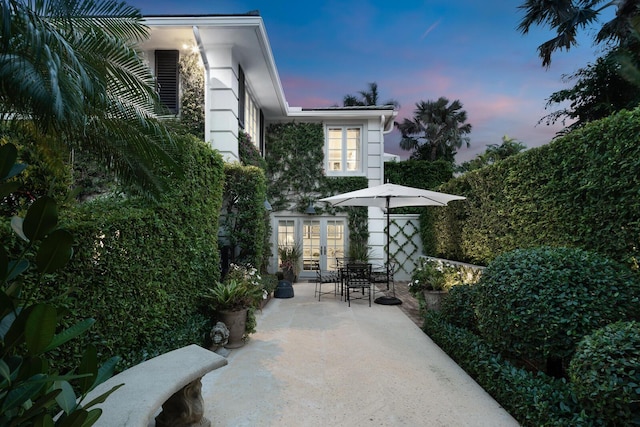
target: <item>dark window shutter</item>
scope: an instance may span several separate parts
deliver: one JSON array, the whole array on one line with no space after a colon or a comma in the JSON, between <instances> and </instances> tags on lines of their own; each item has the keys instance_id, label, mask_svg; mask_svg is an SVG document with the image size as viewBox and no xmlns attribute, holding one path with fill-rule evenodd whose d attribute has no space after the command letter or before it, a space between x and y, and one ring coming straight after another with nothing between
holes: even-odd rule
<instances>
[{"instance_id":1,"label":"dark window shutter","mask_svg":"<svg viewBox=\"0 0 640 427\"><path fill-rule=\"evenodd\" d=\"M155 50L155 72L158 92L161 101L165 107L175 114L177 114L179 109L179 70L178 66L179 54L179 50Z\"/></svg>"},{"instance_id":2,"label":"dark window shutter","mask_svg":"<svg viewBox=\"0 0 640 427\"><path fill-rule=\"evenodd\" d=\"M262 111L262 109L260 109L259 122L259 130L258 128L259 136L259 149L262 156L263 158L265 154L264 137L264 115Z\"/></svg>"},{"instance_id":3,"label":"dark window shutter","mask_svg":"<svg viewBox=\"0 0 640 427\"><path fill-rule=\"evenodd\" d=\"M239 67L239 75L238 98L238 119L240 127L243 129L245 128L245 76L242 67Z\"/></svg>"}]
</instances>

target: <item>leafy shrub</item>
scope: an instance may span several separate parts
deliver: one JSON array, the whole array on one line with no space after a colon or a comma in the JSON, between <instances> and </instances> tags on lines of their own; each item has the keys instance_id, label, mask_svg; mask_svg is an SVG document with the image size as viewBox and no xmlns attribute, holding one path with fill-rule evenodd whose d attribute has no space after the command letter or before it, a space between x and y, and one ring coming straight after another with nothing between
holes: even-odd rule
<instances>
[{"instance_id":1,"label":"leafy shrub","mask_svg":"<svg viewBox=\"0 0 640 427\"><path fill-rule=\"evenodd\" d=\"M453 325L467 329L477 333L477 321L475 312L474 289L473 285L467 284L462 284L451 287L446 298L443 299L441 309L443 319Z\"/></svg>"},{"instance_id":2,"label":"leafy shrub","mask_svg":"<svg viewBox=\"0 0 640 427\"><path fill-rule=\"evenodd\" d=\"M411 280L408 285L409 287L409 291L414 297L418 297L425 290L439 291L443 290L446 282L442 262L429 258L420 258L419 263L413 271L412 274Z\"/></svg>"},{"instance_id":3,"label":"leafy shrub","mask_svg":"<svg viewBox=\"0 0 640 427\"><path fill-rule=\"evenodd\" d=\"M44 277L65 266L73 254L73 236L66 230L58 228L58 212L56 202L48 195L37 199L30 205L24 218L12 217L11 225L22 241L16 245L23 247L16 259L4 246L10 246L8 237L0 247L0 353L0 368L2 375L0 382L0 425L23 426L32 425L63 426L80 425L90 427L100 416L100 410L90 407L103 400L119 386L113 388L99 398L83 405L79 404L90 391L110 377L119 359L115 356L99 369L96 347L88 345L81 354L82 360L75 373L61 375L54 367L53 358L62 345L86 332L94 323L95 319L85 319L67 328L60 325L65 310L52 302L41 299L27 301L21 297L21 287L27 283L39 287L44 285ZM13 178L26 168L26 164L15 164L18 149L12 144L5 144L0 147L0 199L4 199L21 186ZM65 286L56 289L57 303L65 299ZM62 415L54 421L52 415L60 411ZM38 273L30 276L24 274L30 269Z\"/></svg>"},{"instance_id":4,"label":"leafy shrub","mask_svg":"<svg viewBox=\"0 0 640 427\"><path fill-rule=\"evenodd\" d=\"M579 344L569 366L569 375L575 393L588 412L597 418L616 426L640 425L640 322L617 322L600 329L585 337Z\"/></svg>"},{"instance_id":5,"label":"leafy shrub","mask_svg":"<svg viewBox=\"0 0 640 427\"><path fill-rule=\"evenodd\" d=\"M423 329L429 336L490 394L523 426L564 426L568 427L581 426L600 426L604 424L588 417L573 395L568 383L564 380L558 380L540 373L536 374L516 367L504 359L479 337L468 330L454 326L445 321L441 313L427 312Z\"/></svg>"},{"instance_id":6,"label":"leafy shrub","mask_svg":"<svg viewBox=\"0 0 640 427\"><path fill-rule=\"evenodd\" d=\"M516 250L499 256L485 270L477 286L477 312L479 329L486 340L502 351L520 358L549 362L557 359L568 361L582 337L601 327L621 319L639 319L640 282L637 275L627 268L596 254L578 249L541 247L530 249Z\"/></svg>"}]
</instances>

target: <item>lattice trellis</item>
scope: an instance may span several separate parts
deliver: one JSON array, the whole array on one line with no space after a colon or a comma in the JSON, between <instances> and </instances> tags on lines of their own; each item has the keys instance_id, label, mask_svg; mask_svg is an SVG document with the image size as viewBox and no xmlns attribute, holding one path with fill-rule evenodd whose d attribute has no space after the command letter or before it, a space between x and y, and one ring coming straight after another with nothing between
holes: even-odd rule
<instances>
[{"instance_id":1,"label":"lattice trellis","mask_svg":"<svg viewBox=\"0 0 640 427\"><path fill-rule=\"evenodd\" d=\"M399 215L395 218L390 218L390 244L391 248L390 255L390 260L396 264L396 272L395 276L397 280L409 280L414 269L416 267L419 256L422 255L422 246L420 238L419 219L416 215ZM388 249L385 241L385 252ZM385 226L385 233L387 231Z\"/></svg>"}]
</instances>

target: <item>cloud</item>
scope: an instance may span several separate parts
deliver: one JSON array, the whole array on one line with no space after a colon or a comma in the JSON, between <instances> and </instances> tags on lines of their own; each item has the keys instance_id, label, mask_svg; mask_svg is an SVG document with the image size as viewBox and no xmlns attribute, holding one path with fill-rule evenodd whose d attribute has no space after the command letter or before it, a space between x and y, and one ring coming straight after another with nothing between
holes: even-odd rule
<instances>
[{"instance_id":1,"label":"cloud","mask_svg":"<svg viewBox=\"0 0 640 427\"><path fill-rule=\"evenodd\" d=\"M424 32L420 38L420 40L424 40L431 32L437 28L442 20L443 19L439 19L434 23Z\"/></svg>"}]
</instances>

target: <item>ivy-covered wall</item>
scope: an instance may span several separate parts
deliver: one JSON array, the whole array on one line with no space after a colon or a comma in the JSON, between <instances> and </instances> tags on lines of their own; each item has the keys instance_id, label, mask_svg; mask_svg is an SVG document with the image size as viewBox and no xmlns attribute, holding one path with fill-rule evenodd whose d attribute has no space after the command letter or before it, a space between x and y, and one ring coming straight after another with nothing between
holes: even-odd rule
<instances>
[{"instance_id":1,"label":"ivy-covered wall","mask_svg":"<svg viewBox=\"0 0 640 427\"><path fill-rule=\"evenodd\" d=\"M326 177L324 173L324 132L322 123L305 123L289 122L268 125L265 141L267 171L268 198L274 211L289 211L303 213L310 203L320 198L368 187L367 177ZM366 207L354 207L342 208L324 207L316 203L315 206L317 214L334 214L338 211L347 211L351 242L366 242L369 236L367 220L368 216Z\"/></svg>"}]
</instances>

